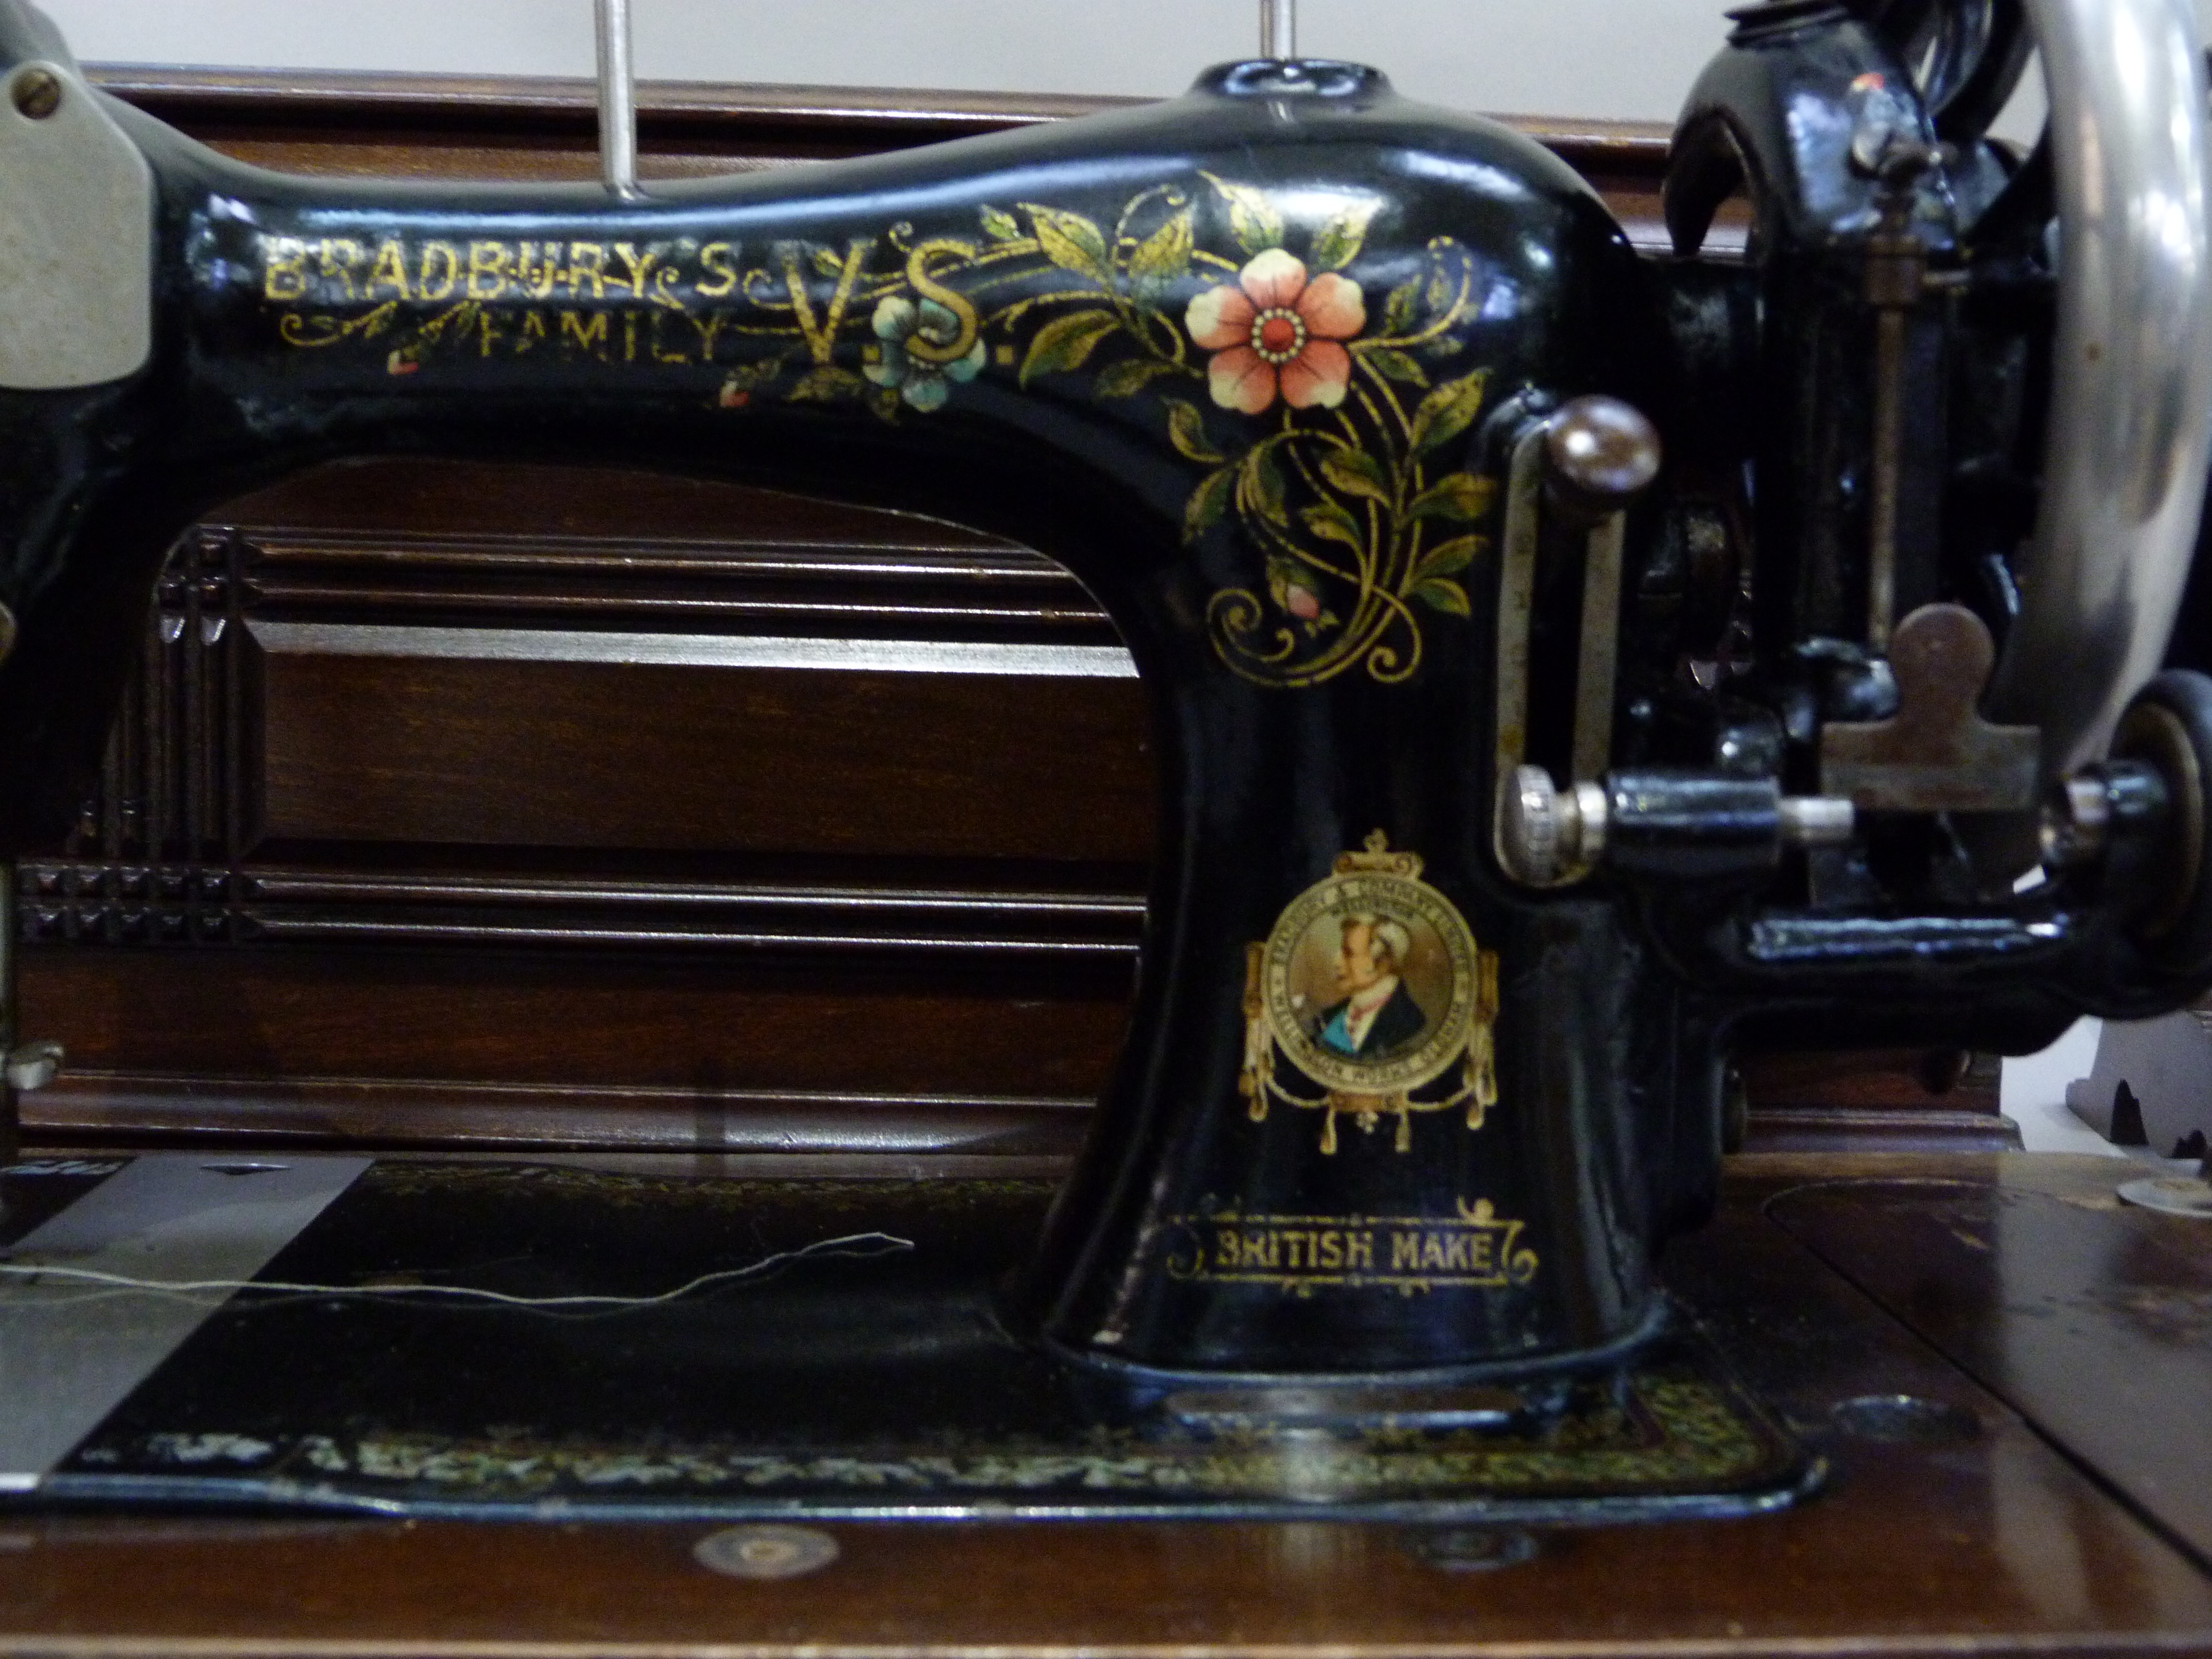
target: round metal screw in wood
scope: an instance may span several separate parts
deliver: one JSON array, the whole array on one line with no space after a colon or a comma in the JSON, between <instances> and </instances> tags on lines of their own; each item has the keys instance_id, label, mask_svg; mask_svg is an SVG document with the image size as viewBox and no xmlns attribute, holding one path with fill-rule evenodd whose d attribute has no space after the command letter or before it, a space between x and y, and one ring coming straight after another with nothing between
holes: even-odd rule
<instances>
[{"instance_id":1,"label":"round metal screw in wood","mask_svg":"<svg viewBox=\"0 0 2212 1659\"><path fill-rule=\"evenodd\" d=\"M1462 1527L1443 1528L1418 1535L1413 1541L1413 1553L1428 1564L1441 1570L1454 1572L1486 1571L1520 1565L1534 1559L1541 1550L1535 1534L1522 1528Z\"/></svg>"},{"instance_id":2,"label":"round metal screw in wood","mask_svg":"<svg viewBox=\"0 0 2212 1659\"><path fill-rule=\"evenodd\" d=\"M693 1547L694 1558L710 1570L730 1577L757 1580L775 1580L802 1576L830 1565L841 1552L831 1535L809 1527L759 1524L732 1527L708 1534Z\"/></svg>"}]
</instances>

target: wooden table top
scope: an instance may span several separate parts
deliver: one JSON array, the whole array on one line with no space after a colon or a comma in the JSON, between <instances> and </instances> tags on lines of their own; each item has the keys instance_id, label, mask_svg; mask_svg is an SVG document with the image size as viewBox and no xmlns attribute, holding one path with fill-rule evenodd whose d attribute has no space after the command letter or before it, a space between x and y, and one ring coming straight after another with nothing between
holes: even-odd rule
<instances>
[{"instance_id":1,"label":"wooden table top","mask_svg":"<svg viewBox=\"0 0 2212 1659\"><path fill-rule=\"evenodd\" d=\"M2212 1653L2212 1226L2121 1206L2112 1192L2133 1165L2036 1155L1739 1158L1717 1221L1669 1249L1665 1274L1763 1395L1830 1462L1826 1488L1795 1510L1752 1519L1546 1532L1528 1560L1476 1570L1430 1529L1385 1525L1108 1522L832 1524L837 1558L804 1577L753 1582L709 1571L692 1554L708 1527L558 1521L511 1525L0 1511L0 1654L44 1655L899 1656L1146 1655L1683 1655ZM1835 1415L1838 1402L1904 1394L1932 1403L1901 1426Z\"/></svg>"}]
</instances>

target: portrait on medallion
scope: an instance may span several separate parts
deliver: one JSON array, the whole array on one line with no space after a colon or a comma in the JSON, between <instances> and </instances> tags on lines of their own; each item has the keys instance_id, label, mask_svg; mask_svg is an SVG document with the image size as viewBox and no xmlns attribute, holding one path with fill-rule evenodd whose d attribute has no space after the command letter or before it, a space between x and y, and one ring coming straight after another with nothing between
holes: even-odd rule
<instances>
[{"instance_id":1,"label":"portrait on medallion","mask_svg":"<svg viewBox=\"0 0 2212 1659\"><path fill-rule=\"evenodd\" d=\"M1443 945L1425 918L1372 906L1325 914L1313 919L1297 953L1292 998L1301 1027L1322 1052L1354 1062L1387 1060L1421 1043L1431 1030L1434 1008L1445 1007L1452 999Z\"/></svg>"},{"instance_id":2,"label":"portrait on medallion","mask_svg":"<svg viewBox=\"0 0 2212 1659\"><path fill-rule=\"evenodd\" d=\"M1382 1056L1419 1039L1427 1024L1426 1017L1404 981L1400 970L1411 954L1411 936L1404 924L1372 913L1348 915L1340 919L1336 975L1342 999L1321 1011L1316 1037L1324 1048L1347 1057Z\"/></svg>"},{"instance_id":3,"label":"portrait on medallion","mask_svg":"<svg viewBox=\"0 0 2212 1659\"><path fill-rule=\"evenodd\" d=\"M1468 1130L1479 1129L1497 1097L1490 1027L1497 1003L1495 955L1481 949L1447 896L1419 879L1424 860L1411 850L1392 851L1380 830L1367 836L1365 849L1339 854L1329 874L1297 895L1280 913L1266 941L1252 943L1247 952L1245 1066L1237 1085L1251 1121L1266 1121L1273 1103L1324 1113L1318 1149L1325 1156L1337 1152L1336 1116L1348 1112L1361 1128L1371 1132L1386 1114L1398 1119L1391 1145L1398 1153L1411 1152L1413 1115L1465 1109Z\"/></svg>"}]
</instances>

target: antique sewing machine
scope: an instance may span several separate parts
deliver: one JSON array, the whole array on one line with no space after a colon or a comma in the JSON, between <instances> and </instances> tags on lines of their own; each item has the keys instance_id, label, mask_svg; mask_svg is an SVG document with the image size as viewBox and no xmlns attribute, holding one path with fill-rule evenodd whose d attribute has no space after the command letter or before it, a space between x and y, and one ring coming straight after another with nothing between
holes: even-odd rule
<instances>
[{"instance_id":1,"label":"antique sewing machine","mask_svg":"<svg viewBox=\"0 0 2212 1659\"><path fill-rule=\"evenodd\" d=\"M1714 1203L1730 1050L1753 1038L2039 1048L2082 1012L2125 1017L2178 1007L2212 983L2212 679L2162 665L2197 539L2212 428L2212 316L2202 71L2186 10L2167 0L1774 0L1746 8L1685 110L1664 193L1674 257L1645 260L1565 165L1500 127L1400 100L1376 70L1278 52L1208 71L1184 98L1123 114L789 174L638 186L620 52L610 53L604 190L291 179L230 161L93 90L30 5L0 0L0 392L4 837L20 852L74 810L164 550L209 505L320 459L386 453L622 463L933 514L1015 538L1064 562L1109 611L1156 696L1163 811L1137 1011L1086 1152L1031 1249L1015 1220L979 1267L928 1214L872 1222L866 1237L927 1248L729 1310L687 1303L665 1333L705 1396L643 1408L635 1435L714 1434L717 1391L755 1389L739 1450L573 1453L563 1502L641 1491L665 1509L855 1514L1013 1505L1073 1513L1723 1514L1789 1503L1817 1470L1654 1285L1654 1255ZM465 1480L394 1425L349 1445L300 1421L292 1443L186 1459L126 1424L64 1470L66 1495L511 1508L543 1488ZM2054 115L2025 159L1985 136L2038 47ZM1752 225L1742 258L1700 254L1716 212L1740 193ZM385 1304L359 1341L440 1347ZM393 1237L424 1189L399 1177L376 1195ZM329 1239L314 1284L364 1283ZM868 1401L814 1398L842 1365ZM513 1385L561 1365L529 1343ZM17 1048L18 1085L53 1059Z\"/></svg>"}]
</instances>

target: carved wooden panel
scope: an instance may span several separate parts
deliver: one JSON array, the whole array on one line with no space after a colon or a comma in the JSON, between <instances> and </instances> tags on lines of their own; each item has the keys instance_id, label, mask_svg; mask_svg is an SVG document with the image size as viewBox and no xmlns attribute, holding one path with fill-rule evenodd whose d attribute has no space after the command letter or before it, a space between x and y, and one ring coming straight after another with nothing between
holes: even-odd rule
<instances>
[{"instance_id":1,"label":"carved wooden panel","mask_svg":"<svg viewBox=\"0 0 2212 1659\"><path fill-rule=\"evenodd\" d=\"M246 501L179 543L165 573L100 786L65 847L20 869L19 918L26 953L25 1020L71 1048L69 1079L31 1106L47 1131L172 1128L210 1120L296 1136L737 1146L883 1143L960 1144L1032 1131L1063 1144L1110 1060L1126 999L1152 828L1152 776L1142 690L1108 623L1074 581L1035 555L935 523L727 489L589 472L382 463L329 468Z\"/></svg>"}]
</instances>

